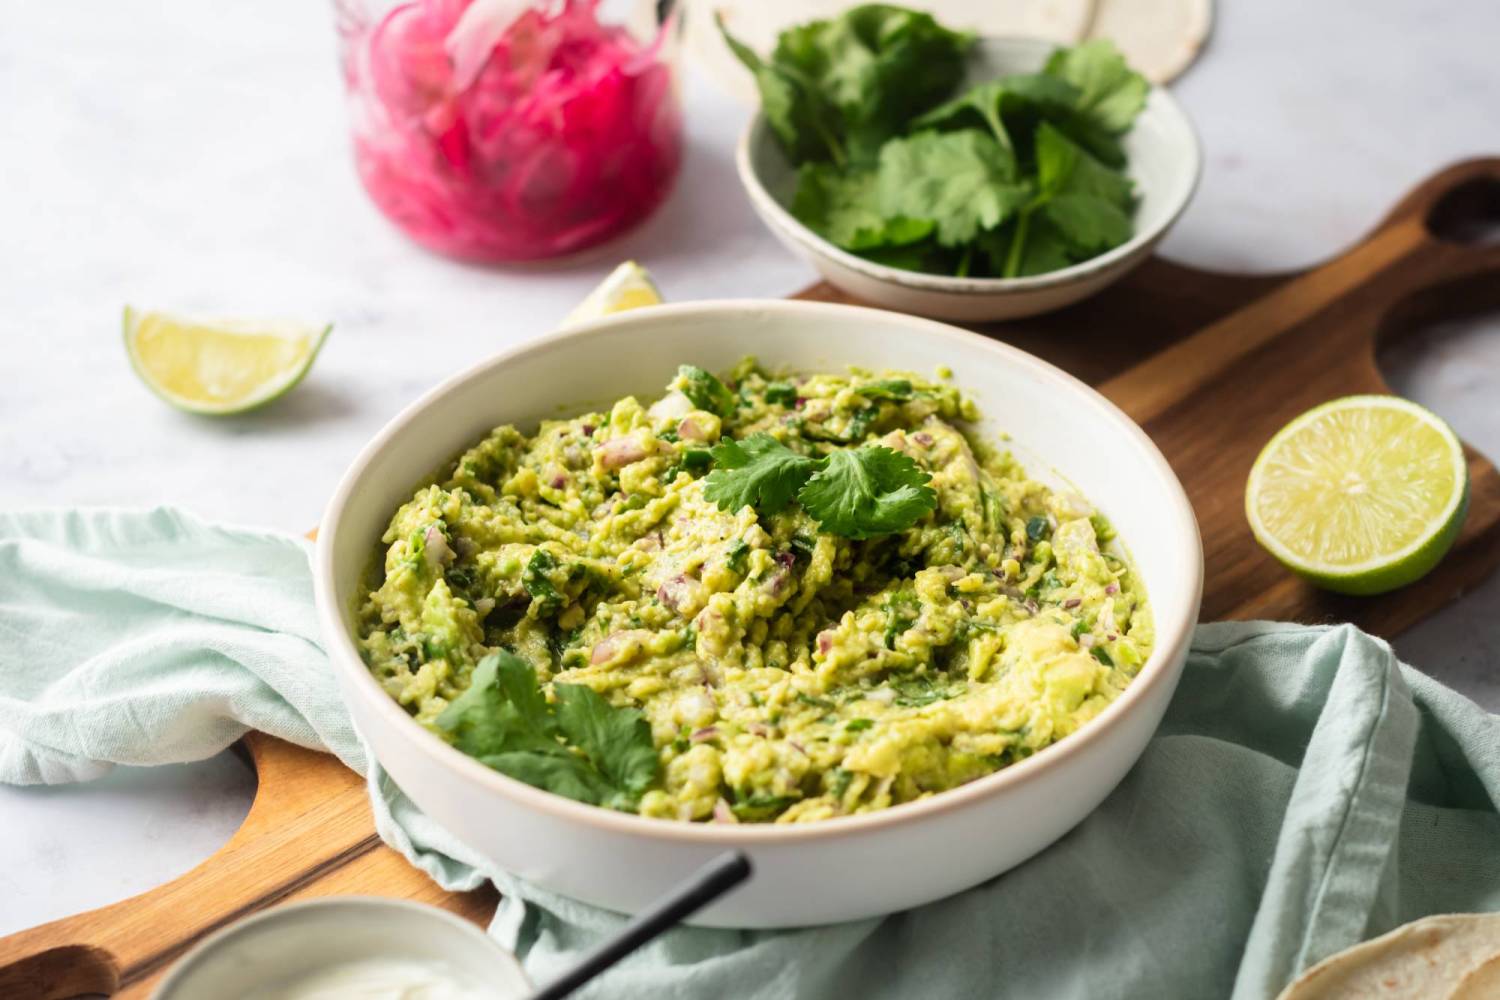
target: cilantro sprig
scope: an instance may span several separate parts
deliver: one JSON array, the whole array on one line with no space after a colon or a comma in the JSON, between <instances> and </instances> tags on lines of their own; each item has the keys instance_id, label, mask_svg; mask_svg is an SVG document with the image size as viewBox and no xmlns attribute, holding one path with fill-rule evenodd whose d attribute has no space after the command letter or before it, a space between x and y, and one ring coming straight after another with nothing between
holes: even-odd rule
<instances>
[{"instance_id":1,"label":"cilantro sprig","mask_svg":"<svg viewBox=\"0 0 1500 1000\"><path fill-rule=\"evenodd\" d=\"M825 532L856 540L905 531L937 506L936 494L929 484L931 477L908 456L877 444L831 451L825 458L814 459L791 450L767 433L757 432L740 441L726 439L711 449L716 465L705 481L705 497L724 511L737 511L748 505L767 515L786 507L794 497Z\"/></svg>"},{"instance_id":2,"label":"cilantro sprig","mask_svg":"<svg viewBox=\"0 0 1500 1000\"><path fill-rule=\"evenodd\" d=\"M630 811L657 776L659 764L649 725L638 710L615 707L586 685L554 684L555 705L549 704L529 663L512 653L503 651L485 657L475 668L469 687L454 700L436 720L458 749L494 769L539 788L586 803Z\"/></svg>"},{"instance_id":3,"label":"cilantro sprig","mask_svg":"<svg viewBox=\"0 0 1500 1000\"><path fill-rule=\"evenodd\" d=\"M1056 270L1098 255L1130 239L1136 193L1122 170L1126 161L1121 140L1145 104L1150 86L1106 40L1056 49L1040 72L1004 76L956 93L973 37L944 28L928 15L883 4L865 4L831 19L814 21L784 31L765 60L724 33L731 49L756 77L767 122L799 174L791 208L799 220L841 248L890 266L945 274L1015 277Z\"/></svg>"},{"instance_id":4,"label":"cilantro sprig","mask_svg":"<svg viewBox=\"0 0 1500 1000\"><path fill-rule=\"evenodd\" d=\"M723 439L709 451L716 465L705 481L704 496L723 510L735 511L749 505L766 514L774 513L787 506L818 467L818 461L794 452L767 433L759 432L740 440Z\"/></svg>"}]
</instances>

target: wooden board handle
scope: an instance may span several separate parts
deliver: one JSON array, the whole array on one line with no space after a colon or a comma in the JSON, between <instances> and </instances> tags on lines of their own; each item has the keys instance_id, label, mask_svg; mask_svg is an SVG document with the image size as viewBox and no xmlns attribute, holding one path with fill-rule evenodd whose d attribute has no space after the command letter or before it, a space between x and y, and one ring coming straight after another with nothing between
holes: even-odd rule
<instances>
[{"instance_id":1,"label":"wooden board handle","mask_svg":"<svg viewBox=\"0 0 1500 1000\"><path fill-rule=\"evenodd\" d=\"M33 1000L59 1000L82 993L105 993L121 998L142 997L181 954L211 932L278 902L327 894L380 894L437 903L481 923L493 912L496 896L492 891L450 895L382 843L375 832L363 779L334 757L251 732L239 744L255 767L259 787L245 822L224 846L195 868L171 882L115 904L0 938L0 997Z\"/></svg>"},{"instance_id":2,"label":"wooden board handle","mask_svg":"<svg viewBox=\"0 0 1500 1000\"><path fill-rule=\"evenodd\" d=\"M1387 317L1407 302L1450 288L1470 287L1478 279L1500 279L1500 247L1477 240L1486 226L1500 226L1500 157L1462 162L1431 177L1409 194L1371 234L1339 257L1283 285L1239 311L1164 350L1099 388L1139 422L1146 425L1203 383L1226 376L1237 363L1291 331L1301 329L1312 335L1317 322L1336 310L1336 323L1361 330L1373 364L1373 348Z\"/></svg>"},{"instance_id":3,"label":"wooden board handle","mask_svg":"<svg viewBox=\"0 0 1500 1000\"><path fill-rule=\"evenodd\" d=\"M194 869L171 882L111 906L37 927L0 940L0 996L50 1000L86 992L114 993L165 968L196 940L247 913L245 902L281 898L297 887L290 883L321 855L324 861L374 847L362 780L330 755L301 748L252 732L241 744L258 774L257 794L243 824L225 845Z\"/></svg>"}]
</instances>

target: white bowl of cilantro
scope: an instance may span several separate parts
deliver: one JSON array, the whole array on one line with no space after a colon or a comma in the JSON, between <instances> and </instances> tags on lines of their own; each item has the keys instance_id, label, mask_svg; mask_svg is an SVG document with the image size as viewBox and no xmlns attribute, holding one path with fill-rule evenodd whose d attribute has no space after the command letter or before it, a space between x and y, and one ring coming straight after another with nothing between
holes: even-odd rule
<instances>
[{"instance_id":1,"label":"white bowl of cilantro","mask_svg":"<svg viewBox=\"0 0 1500 1000\"><path fill-rule=\"evenodd\" d=\"M1177 101L1133 71L1107 41L1093 41L1068 49L1034 38L976 38L943 28L927 14L873 4L785 31L773 53L763 57L727 40L756 77L763 106L741 137L737 170L759 216L786 245L807 257L826 280L863 301L892 309L943 318L974 321L1011 319L1055 310L1100 291L1145 259L1188 205L1201 171L1201 148L1191 123Z\"/></svg>"}]
</instances>

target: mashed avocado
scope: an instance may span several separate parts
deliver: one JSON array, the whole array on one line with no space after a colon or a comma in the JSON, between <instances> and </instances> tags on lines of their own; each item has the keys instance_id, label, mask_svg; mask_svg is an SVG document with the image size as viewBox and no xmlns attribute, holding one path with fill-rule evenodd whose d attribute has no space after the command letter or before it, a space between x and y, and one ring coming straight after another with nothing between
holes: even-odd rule
<instances>
[{"instance_id":1,"label":"mashed avocado","mask_svg":"<svg viewBox=\"0 0 1500 1000\"><path fill-rule=\"evenodd\" d=\"M803 822L885 808L963 784L1023 758L1077 730L1123 691L1152 649L1152 621L1140 580L1110 545L1111 527L1083 499L1032 480L1009 453L972 440L962 428L976 417L972 402L948 384L862 373L776 378L748 359L721 380L687 365L654 403L622 398L607 411L543 423L533 436L503 425L467 452L394 514L361 613L359 646L373 676L420 722L501 771L576 798L678 820ZM864 472L835 451L859 451L928 484L892 486L882 501L908 501L900 511L868 514L862 531L831 515L843 496L794 499L796 480L842 461L856 487ZM724 489L704 485L757 441L776 446L782 464L740 470L766 502L721 510ZM502 650L530 666L542 691L532 701L480 662ZM633 740L647 743L626 780L611 759ZM486 752L470 741L506 726L512 734ZM467 691L478 672L494 692ZM578 772L556 780L559 764Z\"/></svg>"}]
</instances>

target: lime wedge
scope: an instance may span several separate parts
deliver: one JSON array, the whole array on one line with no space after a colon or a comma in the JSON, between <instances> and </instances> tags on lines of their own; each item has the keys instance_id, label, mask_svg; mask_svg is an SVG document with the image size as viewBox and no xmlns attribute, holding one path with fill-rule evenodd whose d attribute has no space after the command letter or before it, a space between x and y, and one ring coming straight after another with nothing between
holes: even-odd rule
<instances>
[{"instance_id":1,"label":"lime wedge","mask_svg":"<svg viewBox=\"0 0 1500 1000\"><path fill-rule=\"evenodd\" d=\"M1246 486L1246 513L1256 540L1284 565L1321 587L1348 594L1377 594L1409 584L1430 571L1453 545L1469 505L1467 464L1458 437L1444 421L1418 405L1394 396L1351 396L1320 405L1291 421L1273 437L1255 461Z\"/></svg>"},{"instance_id":2,"label":"lime wedge","mask_svg":"<svg viewBox=\"0 0 1500 1000\"><path fill-rule=\"evenodd\" d=\"M664 300L647 270L633 261L625 261L609 274L564 320L564 326L571 326L635 308L661 304Z\"/></svg>"},{"instance_id":3,"label":"lime wedge","mask_svg":"<svg viewBox=\"0 0 1500 1000\"><path fill-rule=\"evenodd\" d=\"M125 346L135 371L153 392L174 406L197 414L218 415L241 413L269 403L289 391L305 376L332 327L282 322L259 322L232 320L199 321L159 312L139 312L127 306L124 313Z\"/></svg>"}]
</instances>

